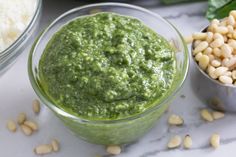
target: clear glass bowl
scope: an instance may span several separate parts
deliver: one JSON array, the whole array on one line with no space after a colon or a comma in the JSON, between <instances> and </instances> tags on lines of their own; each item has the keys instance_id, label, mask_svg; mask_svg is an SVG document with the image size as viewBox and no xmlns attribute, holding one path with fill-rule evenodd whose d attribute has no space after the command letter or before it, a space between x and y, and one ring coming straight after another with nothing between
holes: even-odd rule
<instances>
[{"instance_id":1,"label":"clear glass bowl","mask_svg":"<svg viewBox=\"0 0 236 157\"><path fill-rule=\"evenodd\" d=\"M1 52L0 53L0 76L13 64L16 59L24 50L28 45L31 40L30 41L31 36L32 38L36 32L37 26L38 26L41 13L42 4L42 0L37 0L37 6L34 14L30 22L27 27L22 34L18 37L16 41L9 46L8 48Z\"/></svg>"},{"instance_id":2,"label":"clear glass bowl","mask_svg":"<svg viewBox=\"0 0 236 157\"><path fill-rule=\"evenodd\" d=\"M31 50L28 62L29 77L32 85L35 91L40 98L76 135L87 141L94 143L107 145L114 144L123 144L132 142L141 137L150 130L160 116L164 113L173 97L183 84L187 74L189 62L188 51L182 37L175 27L158 15L140 7L119 3L102 3L98 4L93 4L73 9L65 13L56 19L41 35L35 43ZM73 115L56 106L44 92L40 81L38 72L40 59L47 44L55 32L56 32L64 25L70 21L80 16L88 15L95 12L111 12L133 17L140 19L141 21L171 42L175 46L177 66L177 74L174 81L175 82L167 93L159 102L155 107L151 107L141 114L127 118L116 120L87 120Z\"/></svg>"}]
</instances>

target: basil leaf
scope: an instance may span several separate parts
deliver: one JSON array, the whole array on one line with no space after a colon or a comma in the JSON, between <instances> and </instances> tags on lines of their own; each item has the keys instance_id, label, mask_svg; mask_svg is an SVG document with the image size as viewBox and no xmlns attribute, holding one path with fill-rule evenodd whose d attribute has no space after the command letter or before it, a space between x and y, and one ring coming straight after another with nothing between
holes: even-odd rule
<instances>
[{"instance_id":1,"label":"basil leaf","mask_svg":"<svg viewBox=\"0 0 236 157\"><path fill-rule=\"evenodd\" d=\"M236 9L236 1L234 0L209 0L208 4L209 6L208 5L208 10L206 16L209 20L212 20L214 18L221 19L227 16L228 15L230 11Z\"/></svg>"},{"instance_id":2,"label":"basil leaf","mask_svg":"<svg viewBox=\"0 0 236 157\"><path fill-rule=\"evenodd\" d=\"M174 4L186 2L194 2L205 1L207 0L161 0L162 3L167 4Z\"/></svg>"}]
</instances>

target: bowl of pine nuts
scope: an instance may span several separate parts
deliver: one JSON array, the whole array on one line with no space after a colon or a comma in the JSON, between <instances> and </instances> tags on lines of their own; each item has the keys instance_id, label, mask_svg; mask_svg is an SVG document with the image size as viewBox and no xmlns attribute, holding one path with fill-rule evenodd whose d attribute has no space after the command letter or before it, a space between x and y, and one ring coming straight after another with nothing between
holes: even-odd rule
<instances>
[{"instance_id":1,"label":"bowl of pine nuts","mask_svg":"<svg viewBox=\"0 0 236 157\"><path fill-rule=\"evenodd\" d=\"M192 57L197 68L199 72L199 76L193 79L198 79L195 87L197 95L209 105L215 109L232 112L236 111L236 105L235 101L236 93L236 11L231 11L228 17L221 20L214 19L210 23L210 25L201 32L192 34L193 41L192 46Z\"/></svg>"}]
</instances>

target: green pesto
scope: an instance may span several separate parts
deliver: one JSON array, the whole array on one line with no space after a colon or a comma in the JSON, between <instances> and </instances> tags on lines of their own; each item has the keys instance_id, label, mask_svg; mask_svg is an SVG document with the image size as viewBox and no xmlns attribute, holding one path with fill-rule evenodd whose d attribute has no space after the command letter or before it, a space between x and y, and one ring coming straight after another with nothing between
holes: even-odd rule
<instances>
[{"instance_id":1,"label":"green pesto","mask_svg":"<svg viewBox=\"0 0 236 157\"><path fill-rule=\"evenodd\" d=\"M52 37L46 47L40 60L39 67L39 72L44 91L52 100L59 107L77 116L88 119L99 120L110 120L126 118L143 112L150 107L155 105L157 100L161 98L170 88L174 80L176 68L174 54L167 41L137 19L116 14L110 13L100 13L92 16L86 16L75 19L64 26L56 33Z\"/></svg>"}]
</instances>

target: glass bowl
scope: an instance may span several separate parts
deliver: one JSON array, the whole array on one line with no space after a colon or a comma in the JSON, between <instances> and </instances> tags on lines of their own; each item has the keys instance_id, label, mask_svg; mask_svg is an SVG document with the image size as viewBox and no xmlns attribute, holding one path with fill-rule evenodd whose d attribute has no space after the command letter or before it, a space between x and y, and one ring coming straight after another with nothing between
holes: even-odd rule
<instances>
[{"instance_id":1,"label":"glass bowl","mask_svg":"<svg viewBox=\"0 0 236 157\"><path fill-rule=\"evenodd\" d=\"M131 5L119 3L101 3L99 4L93 4L73 9L65 13L56 19L41 35L34 44L31 50L28 62L28 68L29 76L32 86L39 97L64 123L70 130L83 139L90 142L105 145L130 143L140 138L152 128L157 120L164 112L167 109L168 105L182 85L186 77L189 63L188 51L182 37L175 27L158 15L143 8ZM89 15L96 12L111 12L133 17L140 19L144 23L148 26L171 42L176 51L175 54L177 65L177 73L173 84L170 90L160 100L154 107L151 107L144 112L137 115L122 119L116 120L90 120L81 118L71 114L53 104L53 103L44 91L41 84L38 71L40 58L48 42L54 34L56 32L64 25L70 21L80 16Z\"/></svg>"},{"instance_id":2,"label":"glass bowl","mask_svg":"<svg viewBox=\"0 0 236 157\"><path fill-rule=\"evenodd\" d=\"M1 52L0 53L0 76L13 64L17 57L21 54L31 41L30 38L33 37L36 32L37 26L38 26L41 13L42 4L42 0L37 0L36 9L34 14L30 22L26 28L23 32L8 48Z\"/></svg>"}]
</instances>

